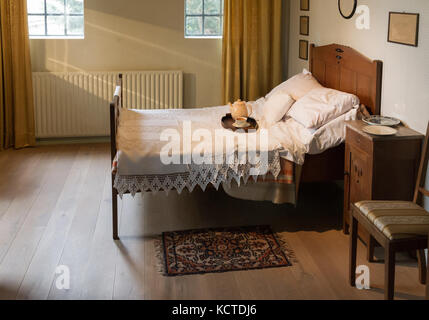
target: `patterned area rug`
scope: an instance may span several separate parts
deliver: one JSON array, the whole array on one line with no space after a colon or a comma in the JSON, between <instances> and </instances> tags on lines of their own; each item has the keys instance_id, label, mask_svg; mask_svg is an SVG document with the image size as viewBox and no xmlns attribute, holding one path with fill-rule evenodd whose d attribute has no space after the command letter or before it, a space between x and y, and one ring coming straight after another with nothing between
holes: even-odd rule
<instances>
[{"instance_id":1,"label":"patterned area rug","mask_svg":"<svg viewBox=\"0 0 429 320\"><path fill-rule=\"evenodd\" d=\"M247 270L270 268L287 267L291 265L288 255L292 255L291 251L287 248L286 243L273 233L269 226L255 226L249 227L195 230L163 233L162 238L164 273L168 276L174 276Z\"/></svg>"}]
</instances>

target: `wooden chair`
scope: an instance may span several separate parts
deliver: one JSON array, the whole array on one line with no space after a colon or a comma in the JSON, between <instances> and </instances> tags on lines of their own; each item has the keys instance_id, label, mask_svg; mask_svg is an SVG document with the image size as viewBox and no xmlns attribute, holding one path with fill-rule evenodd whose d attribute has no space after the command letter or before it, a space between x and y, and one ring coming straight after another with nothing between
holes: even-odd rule
<instances>
[{"instance_id":1,"label":"wooden chair","mask_svg":"<svg viewBox=\"0 0 429 320\"><path fill-rule=\"evenodd\" d=\"M421 284L425 284L429 273L426 267L426 259L424 249L428 248L429 218L429 213L417 204L420 203L422 195L429 196L429 191L424 189L425 178L428 164L428 155L429 123L424 144L413 202L397 201L363 201L352 205L351 216L350 259L350 282L351 286L355 286L356 276L356 263L358 231L358 224L369 232L372 237L385 249L385 299L393 301L394 295L395 267L395 256L397 252L406 251L417 251L419 266L419 276ZM429 282L427 285L427 291L429 291Z\"/></svg>"}]
</instances>

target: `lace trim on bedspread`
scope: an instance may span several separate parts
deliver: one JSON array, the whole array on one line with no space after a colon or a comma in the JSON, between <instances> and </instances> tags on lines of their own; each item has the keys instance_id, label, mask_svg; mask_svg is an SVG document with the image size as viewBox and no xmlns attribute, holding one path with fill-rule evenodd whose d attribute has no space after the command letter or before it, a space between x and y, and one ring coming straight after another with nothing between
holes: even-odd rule
<instances>
[{"instance_id":1,"label":"lace trim on bedspread","mask_svg":"<svg viewBox=\"0 0 429 320\"><path fill-rule=\"evenodd\" d=\"M174 189L180 194L186 187L191 193L198 185L204 192L210 183L218 190L220 184L225 183L229 186L234 179L239 186L243 180L246 185L251 176L256 183L259 177L265 178L269 173L277 180L281 170L281 165L279 151L273 151L269 153L269 160L267 164L263 164L260 162L256 165L248 163L244 164L239 164L237 156L234 164L210 165L205 164L199 165L193 164L188 166L189 172L164 175L123 176L117 175L113 184L121 198L124 194L129 193L134 197L139 192L143 193L148 192L156 193L163 190L167 194Z\"/></svg>"}]
</instances>

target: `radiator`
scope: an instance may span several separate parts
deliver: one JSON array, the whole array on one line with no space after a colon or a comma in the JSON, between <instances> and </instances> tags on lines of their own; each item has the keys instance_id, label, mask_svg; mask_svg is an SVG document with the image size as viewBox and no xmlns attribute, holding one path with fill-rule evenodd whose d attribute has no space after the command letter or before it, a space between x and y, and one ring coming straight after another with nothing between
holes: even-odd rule
<instances>
[{"instance_id":1,"label":"radiator","mask_svg":"<svg viewBox=\"0 0 429 320\"><path fill-rule=\"evenodd\" d=\"M89 137L109 136L110 132L109 125L109 104L113 97L117 77L119 72L97 72L57 73L44 72L40 73L33 73L33 79L35 106L36 134L37 138ZM123 99L124 107L136 109L183 109L183 73L179 71L160 71L142 72L123 72Z\"/></svg>"}]
</instances>

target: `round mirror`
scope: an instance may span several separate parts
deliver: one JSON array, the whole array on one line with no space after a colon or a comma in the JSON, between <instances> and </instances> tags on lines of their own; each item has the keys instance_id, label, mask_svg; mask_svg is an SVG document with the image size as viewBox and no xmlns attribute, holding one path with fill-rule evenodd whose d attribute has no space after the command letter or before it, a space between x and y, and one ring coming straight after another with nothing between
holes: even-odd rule
<instances>
[{"instance_id":1,"label":"round mirror","mask_svg":"<svg viewBox=\"0 0 429 320\"><path fill-rule=\"evenodd\" d=\"M354 15L356 13L357 5L357 0L338 0L338 3L339 11L342 17L346 19L351 19Z\"/></svg>"}]
</instances>

